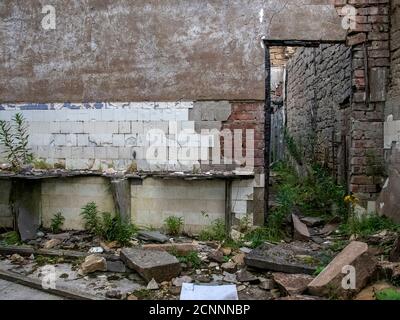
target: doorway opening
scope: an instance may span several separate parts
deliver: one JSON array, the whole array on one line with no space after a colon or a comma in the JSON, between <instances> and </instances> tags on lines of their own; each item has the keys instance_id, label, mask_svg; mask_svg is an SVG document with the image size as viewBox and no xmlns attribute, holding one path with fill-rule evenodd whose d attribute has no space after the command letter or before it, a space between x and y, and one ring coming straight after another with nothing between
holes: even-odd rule
<instances>
[{"instance_id":1,"label":"doorway opening","mask_svg":"<svg viewBox=\"0 0 400 320\"><path fill-rule=\"evenodd\" d=\"M290 161L301 175L304 163L318 163L329 171L338 183L348 186L348 175L350 142L350 108L352 91L351 70L351 48L340 42L294 41L265 41L265 71L266 77L265 86L266 90L265 117L265 153L264 157L265 165L265 210L264 223L268 222L268 214L275 201L272 183L270 179L270 167L282 161Z\"/></svg>"}]
</instances>

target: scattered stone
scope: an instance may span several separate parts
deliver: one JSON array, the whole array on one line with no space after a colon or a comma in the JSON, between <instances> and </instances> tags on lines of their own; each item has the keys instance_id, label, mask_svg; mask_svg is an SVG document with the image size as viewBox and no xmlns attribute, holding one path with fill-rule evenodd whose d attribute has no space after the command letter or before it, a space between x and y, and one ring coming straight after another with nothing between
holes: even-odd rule
<instances>
[{"instance_id":1,"label":"scattered stone","mask_svg":"<svg viewBox=\"0 0 400 320\"><path fill-rule=\"evenodd\" d=\"M193 279L191 277L187 276L181 276L183 277L176 278L172 280L172 284L177 287L182 287L182 284L185 283L192 283L193 281Z\"/></svg>"},{"instance_id":2,"label":"scattered stone","mask_svg":"<svg viewBox=\"0 0 400 320\"><path fill-rule=\"evenodd\" d=\"M126 268L124 264L120 261L107 261L107 271L109 272L122 273L126 273Z\"/></svg>"},{"instance_id":3,"label":"scattered stone","mask_svg":"<svg viewBox=\"0 0 400 320\"><path fill-rule=\"evenodd\" d=\"M230 235L232 239L232 240L237 241L241 241L243 239L244 235L244 234L236 230L232 229L230 233Z\"/></svg>"},{"instance_id":4,"label":"scattered stone","mask_svg":"<svg viewBox=\"0 0 400 320\"><path fill-rule=\"evenodd\" d=\"M327 224L320 232L321 235L328 236L332 234L332 233L338 229L339 225L339 224L335 222L330 222L332 223Z\"/></svg>"},{"instance_id":5,"label":"scattered stone","mask_svg":"<svg viewBox=\"0 0 400 320\"><path fill-rule=\"evenodd\" d=\"M63 241L70 239L71 235L70 233L66 232L67 233L53 234L47 234L47 237L50 239L57 239Z\"/></svg>"},{"instance_id":6,"label":"scattered stone","mask_svg":"<svg viewBox=\"0 0 400 320\"><path fill-rule=\"evenodd\" d=\"M4 163L0 164L0 170L2 170L7 171L12 169L12 165L8 163Z\"/></svg>"},{"instance_id":7,"label":"scattered stone","mask_svg":"<svg viewBox=\"0 0 400 320\"><path fill-rule=\"evenodd\" d=\"M98 271L107 271L107 263L105 258L95 255L90 255L85 258L85 260L81 265L81 271L84 275Z\"/></svg>"},{"instance_id":8,"label":"scattered stone","mask_svg":"<svg viewBox=\"0 0 400 320\"><path fill-rule=\"evenodd\" d=\"M392 289L396 288L394 286L387 282L379 282L365 288L359 293L357 295L354 300L363 300L365 301L376 300L375 294L380 291L387 289Z\"/></svg>"},{"instance_id":9,"label":"scattered stone","mask_svg":"<svg viewBox=\"0 0 400 320\"><path fill-rule=\"evenodd\" d=\"M272 289L270 292L272 296L276 299L280 298L281 297L281 293L279 289Z\"/></svg>"},{"instance_id":10,"label":"scattered stone","mask_svg":"<svg viewBox=\"0 0 400 320\"><path fill-rule=\"evenodd\" d=\"M307 227L311 227L311 228L319 226L323 224L324 224L324 219L316 217L304 217L300 219Z\"/></svg>"},{"instance_id":11,"label":"scattered stone","mask_svg":"<svg viewBox=\"0 0 400 320\"><path fill-rule=\"evenodd\" d=\"M231 283L237 283L237 279L236 275L231 273L225 272L223 272L223 281L225 281Z\"/></svg>"},{"instance_id":12,"label":"scattered stone","mask_svg":"<svg viewBox=\"0 0 400 320\"><path fill-rule=\"evenodd\" d=\"M11 255L10 259L12 263L16 264L20 264L24 263L25 259L20 255L18 254L15 254Z\"/></svg>"},{"instance_id":13,"label":"scattered stone","mask_svg":"<svg viewBox=\"0 0 400 320\"><path fill-rule=\"evenodd\" d=\"M209 252L208 258L211 262L212 261L219 263L223 263L224 261L224 256L222 252L218 250L215 250L210 253Z\"/></svg>"},{"instance_id":14,"label":"scattered stone","mask_svg":"<svg viewBox=\"0 0 400 320\"><path fill-rule=\"evenodd\" d=\"M40 231L39 230L36 234L37 237L39 238L43 238L45 236L44 232Z\"/></svg>"},{"instance_id":15,"label":"scattered stone","mask_svg":"<svg viewBox=\"0 0 400 320\"><path fill-rule=\"evenodd\" d=\"M271 300L273 297L269 291L266 291L261 289L256 286L250 286L243 289L245 290L240 291L238 295L240 300Z\"/></svg>"},{"instance_id":16,"label":"scattered stone","mask_svg":"<svg viewBox=\"0 0 400 320\"><path fill-rule=\"evenodd\" d=\"M277 273L273 273L274 280L283 291L285 293L289 295L300 295L306 290L308 286L314 278L313 276L302 274L293 274Z\"/></svg>"},{"instance_id":17,"label":"scattered stone","mask_svg":"<svg viewBox=\"0 0 400 320\"><path fill-rule=\"evenodd\" d=\"M198 275L197 277L196 275L196 279L198 282L205 283L210 283L212 279L211 278L210 276L206 275Z\"/></svg>"},{"instance_id":18,"label":"scattered stone","mask_svg":"<svg viewBox=\"0 0 400 320\"><path fill-rule=\"evenodd\" d=\"M251 252L253 250L251 249L246 247L242 247L241 249L240 247L240 251L245 254L247 254Z\"/></svg>"},{"instance_id":19,"label":"scattered stone","mask_svg":"<svg viewBox=\"0 0 400 320\"><path fill-rule=\"evenodd\" d=\"M135 248L123 248L120 253L121 258L127 266L137 272L148 281L154 278L157 282L168 281L178 276L181 271L181 266L176 257L164 251L158 251L146 250Z\"/></svg>"},{"instance_id":20,"label":"scattered stone","mask_svg":"<svg viewBox=\"0 0 400 320\"><path fill-rule=\"evenodd\" d=\"M300 220L295 214L292 214L292 218L294 231L294 236L293 236L295 240L304 241L309 241L310 237L310 233L306 225L302 222Z\"/></svg>"},{"instance_id":21,"label":"scattered stone","mask_svg":"<svg viewBox=\"0 0 400 320\"><path fill-rule=\"evenodd\" d=\"M225 276L214 274L212 276L214 282L218 282L223 281L224 277Z\"/></svg>"},{"instance_id":22,"label":"scattered stone","mask_svg":"<svg viewBox=\"0 0 400 320\"><path fill-rule=\"evenodd\" d=\"M43 246L44 249L52 249L56 247L61 244L62 241L58 239L52 239L47 241L46 241Z\"/></svg>"},{"instance_id":23,"label":"scattered stone","mask_svg":"<svg viewBox=\"0 0 400 320\"><path fill-rule=\"evenodd\" d=\"M243 266L245 263L244 264L244 259L246 255L243 253L239 253L241 254L238 254L232 257L232 261L236 263L239 267Z\"/></svg>"},{"instance_id":24,"label":"scattered stone","mask_svg":"<svg viewBox=\"0 0 400 320\"><path fill-rule=\"evenodd\" d=\"M387 279L396 280L400 280L400 263L396 262L383 261L379 261L378 264L378 273L380 277Z\"/></svg>"},{"instance_id":25,"label":"scattered stone","mask_svg":"<svg viewBox=\"0 0 400 320\"><path fill-rule=\"evenodd\" d=\"M390 253L389 260L391 262L400 262L400 238L399 236L396 240Z\"/></svg>"},{"instance_id":26,"label":"scattered stone","mask_svg":"<svg viewBox=\"0 0 400 320\"><path fill-rule=\"evenodd\" d=\"M161 243L165 243L169 241L169 238L165 235L157 231L139 231L137 235L137 236L140 240L147 241L152 241Z\"/></svg>"},{"instance_id":27,"label":"scattered stone","mask_svg":"<svg viewBox=\"0 0 400 320\"><path fill-rule=\"evenodd\" d=\"M260 282L259 278L255 276L246 270L244 268L237 273L237 281L242 282L247 282L251 284L256 284L260 283Z\"/></svg>"},{"instance_id":28,"label":"scattered stone","mask_svg":"<svg viewBox=\"0 0 400 320\"><path fill-rule=\"evenodd\" d=\"M302 242L295 242L288 244L284 243L276 245L266 243L258 248L251 251L245 258L245 264L251 267L273 271L279 272L299 274L314 274L317 268L319 257L318 253L314 251L310 248L310 245ZM315 264L306 263L300 259L295 257L301 255L308 255L314 258Z\"/></svg>"},{"instance_id":29,"label":"scattered stone","mask_svg":"<svg viewBox=\"0 0 400 320\"><path fill-rule=\"evenodd\" d=\"M294 296L289 296L277 299L277 300L290 301L313 301L322 300L326 300L326 299L319 297L312 296L306 295L292 295Z\"/></svg>"},{"instance_id":30,"label":"scattered stone","mask_svg":"<svg viewBox=\"0 0 400 320\"><path fill-rule=\"evenodd\" d=\"M214 249L218 249L219 248L219 244L217 242L213 241L206 241L205 244L210 247Z\"/></svg>"},{"instance_id":31,"label":"scattered stone","mask_svg":"<svg viewBox=\"0 0 400 320\"><path fill-rule=\"evenodd\" d=\"M107 298L121 300L121 299L125 299L126 295L124 294L119 290L109 290L111 291L107 291L105 295Z\"/></svg>"},{"instance_id":32,"label":"scattered stone","mask_svg":"<svg viewBox=\"0 0 400 320\"><path fill-rule=\"evenodd\" d=\"M169 243L165 244L146 244L141 247L145 250L165 251L169 252L173 251L174 252L185 255L191 252L197 251L197 246L191 243L177 243L171 244L173 243Z\"/></svg>"},{"instance_id":33,"label":"scattered stone","mask_svg":"<svg viewBox=\"0 0 400 320\"><path fill-rule=\"evenodd\" d=\"M214 268L219 267L219 264L215 262L211 262L208 266L210 268Z\"/></svg>"},{"instance_id":34,"label":"scattered stone","mask_svg":"<svg viewBox=\"0 0 400 320\"><path fill-rule=\"evenodd\" d=\"M223 263L221 266L222 269L228 272L235 272L236 270L236 263L229 261L230 262Z\"/></svg>"},{"instance_id":35,"label":"scattered stone","mask_svg":"<svg viewBox=\"0 0 400 320\"><path fill-rule=\"evenodd\" d=\"M101 247L93 247L89 249L89 253L94 254L99 253L103 253L104 251L105 250Z\"/></svg>"},{"instance_id":36,"label":"scattered stone","mask_svg":"<svg viewBox=\"0 0 400 320\"><path fill-rule=\"evenodd\" d=\"M224 256L230 256L232 252L232 249L230 248L222 248L219 250L221 250Z\"/></svg>"},{"instance_id":37,"label":"scattered stone","mask_svg":"<svg viewBox=\"0 0 400 320\"><path fill-rule=\"evenodd\" d=\"M169 291L169 293L175 296L176 296L180 295L181 291L181 287L177 287L173 286L171 287L170 287L168 291Z\"/></svg>"},{"instance_id":38,"label":"scattered stone","mask_svg":"<svg viewBox=\"0 0 400 320\"><path fill-rule=\"evenodd\" d=\"M377 264L375 260L368 251L368 246L366 243L353 241L341 253L337 255L325 269L308 285L308 289L311 294L319 296L326 296L332 293L333 289L338 297L348 298L363 289L377 268ZM345 290L342 286L342 281L345 275L342 273L345 266L354 266L356 273L356 289L352 290Z\"/></svg>"},{"instance_id":39,"label":"scattered stone","mask_svg":"<svg viewBox=\"0 0 400 320\"><path fill-rule=\"evenodd\" d=\"M147 290L158 290L159 288L159 286L156 280L154 278L148 283L147 288Z\"/></svg>"},{"instance_id":40,"label":"scattered stone","mask_svg":"<svg viewBox=\"0 0 400 320\"><path fill-rule=\"evenodd\" d=\"M247 287L245 285L241 285L237 287L237 291L240 292L246 289Z\"/></svg>"},{"instance_id":41,"label":"scattered stone","mask_svg":"<svg viewBox=\"0 0 400 320\"><path fill-rule=\"evenodd\" d=\"M276 286L275 281L271 279L267 279L264 281L262 281L259 285L260 288L266 290L271 290L275 288Z\"/></svg>"},{"instance_id":42,"label":"scattered stone","mask_svg":"<svg viewBox=\"0 0 400 320\"><path fill-rule=\"evenodd\" d=\"M127 300L136 301L138 300L138 297L132 294L128 296L127 299Z\"/></svg>"}]
</instances>

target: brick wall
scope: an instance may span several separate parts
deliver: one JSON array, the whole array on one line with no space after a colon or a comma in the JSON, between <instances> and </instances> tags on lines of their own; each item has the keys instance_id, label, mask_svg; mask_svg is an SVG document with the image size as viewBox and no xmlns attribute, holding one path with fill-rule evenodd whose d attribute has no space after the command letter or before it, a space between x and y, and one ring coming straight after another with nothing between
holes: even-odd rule
<instances>
[{"instance_id":1,"label":"brick wall","mask_svg":"<svg viewBox=\"0 0 400 320\"><path fill-rule=\"evenodd\" d=\"M350 178L349 190L363 200L362 204L365 208L368 202L374 203L382 186L379 177L370 176L371 167L382 165L383 161L383 131L384 111L387 94L387 86L390 62L389 39L390 24L389 9L389 0L334 0L340 16L345 14L342 9L345 4L352 5L356 10L356 26L348 31L347 44L352 50L352 85L353 91L351 99L351 133L350 166L349 170Z\"/></svg>"},{"instance_id":2,"label":"brick wall","mask_svg":"<svg viewBox=\"0 0 400 320\"><path fill-rule=\"evenodd\" d=\"M350 50L344 45L322 45L317 48L300 48L287 64L287 127L289 132L299 143L300 148L304 153L305 160L316 160L334 170L338 169L340 162L337 158L337 151L341 140L337 141L337 136L342 136L343 115L351 90L351 83Z\"/></svg>"}]
</instances>

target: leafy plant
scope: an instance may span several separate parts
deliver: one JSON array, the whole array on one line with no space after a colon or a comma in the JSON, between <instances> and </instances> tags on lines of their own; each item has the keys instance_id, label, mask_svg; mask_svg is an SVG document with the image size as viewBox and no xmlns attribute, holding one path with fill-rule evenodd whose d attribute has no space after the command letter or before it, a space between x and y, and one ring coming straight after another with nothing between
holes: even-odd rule
<instances>
[{"instance_id":1,"label":"leafy plant","mask_svg":"<svg viewBox=\"0 0 400 320\"><path fill-rule=\"evenodd\" d=\"M210 226L201 231L199 238L202 241L210 241L214 240L218 241L222 241L226 239L226 235L225 224L223 220L221 219L216 219L218 220L214 220Z\"/></svg>"},{"instance_id":2,"label":"leafy plant","mask_svg":"<svg viewBox=\"0 0 400 320\"><path fill-rule=\"evenodd\" d=\"M358 235L364 237L375 234L381 231L385 230L397 232L400 232L400 225L393 222L393 221L386 217L375 214L370 214L359 218L357 217L350 219L345 223L340 226L340 232L348 236L354 235Z\"/></svg>"},{"instance_id":3,"label":"leafy plant","mask_svg":"<svg viewBox=\"0 0 400 320\"><path fill-rule=\"evenodd\" d=\"M168 234L172 236L176 236L179 235L184 224L184 222L183 217L170 216L164 220L165 226Z\"/></svg>"},{"instance_id":4,"label":"leafy plant","mask_svg":"<svg viewBox=\"0 0 400 320\"><path fill-rule=\"evenodd\" d=\"M99 214L97 206L95 202L91 202L87 204L80 210L82 210L80 214L83 218L85 225L85 229L90 232L96 234L98 234L100 230L100 221L98 215Z\"/></svg>"},{"instance_id":5,"label":"leafy plant","mask_svg":"<svg viewBox=\"0 0 400 320\"><path fill-rule=\"evenodd\" d=\"M114 218L111 213L106 212L100 213L98 210L97 205L93 202L89 202L86 206L82 208L81 214L85 222L85 229L94 234L99 236L108 241L118 241L119 244L124 245L128 245L132 237L138 230L135 225L126 223L122 221L121 217L117 214Z\"/></svg>"},{"instance_id":6,"label":"leafy plant","mask_svg":"<svg viewBox=\"0 0 400 320\"><path fill-rule=\"evenodd\" d=\"M15 231L9 231L11 232L4 233L1 237L6 245L18 245L21 243L19 233Z\"/></svg>"},{"instance_id":7,"label":"leafy plant","mask_svg":"<svg viewBox=\"0 0 400 320\"><path fill-rule=\"evenodd\" d=\"M104 212L106 213L102 213L102 223L100 229L100 235L108 241L116 241L122 245L128 245L133 235L137 232L137 228L132 224L128 224L123 222L120 216L112 217L111 213Z\"/></svg>"},{"instance_id":8,"label":"leafy plant","mask_svg":"<svg viewBox=\"0 0 400 320\"><path fill-rule=\"evenodd\" d=\"M201 260L198 255L196 251L192 251L184 255L180 254L177 253L176 250L172 250L171 253L172 254L178 259L180 263L190 264L193 268L198 269L201 265Z\"/></svg>"},{"instance_id":9,"label":"leafy plant","mask_svg":"<svg viewBox=\"0 0 400 320\"><path fill-rule=\"evenodd\" d=\"M0 120L0 143L4 145L5 149L4 153L5 153L8 160L11 164L15 170L19 170L22 166L31 162L33 158L33 156L28 147L29 136L26 124L22 114L18 113L12 118L13 125L3 120Z\"/></svg>"},{"instance_id":10,"label":"leafy plant","mask_svg":"<svg viewBox=\"0 0 400 320\"><path fill-rule=\"evenodd\" d=\"M33 165L35 169L45 170L49 170L53 168L54 167L45 161L46 160L40 159L36 159L34 160L33 161Z\"/></svg>"},{"instance_id":11,"label":"leafy plant","mask_svg":"<svg viewBox=\"0 0 400 320\"><path fill-rule=\"evenodd\" d=\"M65 217L63 216L61 212L59 212L55 214L51 220L51 229L53 233L57 233L61 231L61 228L65 221Z\"/></svg>"},{"instance_id":12,"label":"leafy plant","mask_svg":"<svg viewBox=\"0 0 400 320\"><path fill-rule=\"evenodd\" d=\"M377 292L375 294L376 299L379 300L400 300L400 291L397 290L392 288L388 288Z\"/></svg>"}]
</instances>

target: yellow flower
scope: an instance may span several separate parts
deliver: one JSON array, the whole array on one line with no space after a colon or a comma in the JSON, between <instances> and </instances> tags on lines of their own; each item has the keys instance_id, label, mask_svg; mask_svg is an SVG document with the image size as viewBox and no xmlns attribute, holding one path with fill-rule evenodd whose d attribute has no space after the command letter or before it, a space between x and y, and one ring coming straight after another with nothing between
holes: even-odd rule
<instances>
[{"instance_id":1,"label":"yellow flower","mask_svg":"<svg viewBox=\"0 0 400 320\"><path fill-rule=\"evenodd\" d=\"M347 203L355 204L356 203L360 200L359 199L353 195L348 195L344 198L344 202Z\"/></svg>"}]
</instances>

